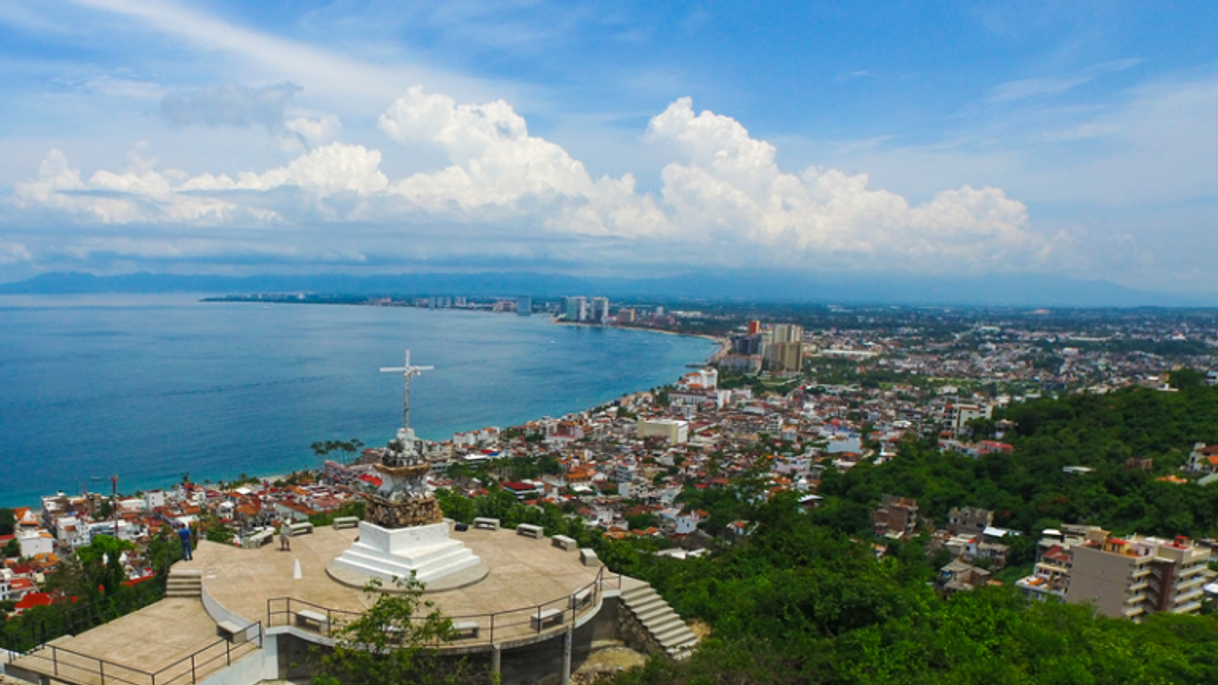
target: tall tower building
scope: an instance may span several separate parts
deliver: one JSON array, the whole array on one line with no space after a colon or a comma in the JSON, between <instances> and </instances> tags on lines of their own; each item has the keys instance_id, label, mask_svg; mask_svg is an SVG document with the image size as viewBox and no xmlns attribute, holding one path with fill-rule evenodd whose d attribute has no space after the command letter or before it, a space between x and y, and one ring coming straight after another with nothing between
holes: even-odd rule
<instances>
[{"instance_id":1,"label":"tall tower building","mask_svg":"<svg viewBox=\"0 0 1218 685\"><path fill-rule=\"evenodd\" d=\"M528 296L521 296L517 298L516 307L517 314L521 316L529 316L532 312L532 299Z\"/></svg>"},{"instance_id":2,"label":"tall tower building","mask_svg":"<svg viewBox=\"0 0 1218 685\"><path fill-rule=\"evenodd\" d=\"M773 328L771 341L775 343L798 343L802 341L803 330L801 326L792 324L775 324Z\"/></svg>"},{"instance_id":3,"label":"tall tower building","mask_svg":"<svg viewBox=\"0 0 1218 685\"><path fill-rule=\"evenodd\" d=\"M585 297L579 296L563 298L563 310L566 320L572 322L578 322L587 320L587 301Z\"/></svg>"},{"instance_id":4,"label":"tall tower building","mask_svg":"<svg viewBox=\"0 0 1218 685\"><path fill-rule=\"evenodd\" d=\"M590 320L599 323L604 323L609 317L609 302L608 298L602 297L596 297L591 299L591 309Z\"/></svg>"}]
</instances>

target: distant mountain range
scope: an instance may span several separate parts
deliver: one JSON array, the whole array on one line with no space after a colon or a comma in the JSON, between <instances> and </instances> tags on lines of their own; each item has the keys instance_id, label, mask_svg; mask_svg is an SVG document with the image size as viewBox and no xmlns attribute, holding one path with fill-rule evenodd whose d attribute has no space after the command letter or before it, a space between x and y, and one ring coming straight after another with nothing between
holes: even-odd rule
<instances>
[{"instance_id":1,"label":"distant mountain range","mask_svg":"<svg viewBox=\"0 0 1218 685\"><path fill-rule=\"evenodd\" d=\"M205 294L302 293L313 294L427 296L431 295L496 296L530 295L540 297L582 294L634 299L688 299L859 304L1068 307L1209 306L1216 302L1196 298L1135 290L1105 281L1087 281L1057 276L1026 274L945 277L850 274L794 274L733 271L689 274L658 278L586 277L523 272L441 273L410 273L395 275L312 275L198 276L145 273L105 276L76 272L51 272L20 282L0 284L0 294L195 293Z\"/></svg>"}]
</instances>

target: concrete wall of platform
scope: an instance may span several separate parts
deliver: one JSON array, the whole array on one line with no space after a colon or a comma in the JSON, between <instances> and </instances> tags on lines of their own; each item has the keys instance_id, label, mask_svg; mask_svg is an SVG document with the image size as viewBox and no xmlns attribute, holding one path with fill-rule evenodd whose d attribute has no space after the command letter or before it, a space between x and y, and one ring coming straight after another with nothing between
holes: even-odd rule
<instances>
[{"instance_id":1,"label":"concrete wall of platform","mask_svg":"<svg viewBox=\"0 0 1218 685\"><path fill-rule=\"evenodd\" d=\"M565 634L561 632L546 640L522 647L503 650L501 657L502 681L504 685L532 682L551 676L560 676L563 666ZM601 607L596 614L573 631L572 658L571 670L577 670L593 651L593 642L621 639L618 633L620 598L618 591L607 591L603 594Z\"/></svg>"},{"instance_id":2,"label":"concrete wall of platform","mask_svg":"<svg viewBox=\"0 0 1218 685\"><path fill-rule=\"evenodd\" d=\"M500 667L503 685L532 682L552 675L561 677L563 663L565 633L560 631L547 639L518 647L504 647L500 652ZM315 640L309 640L285 631L267 636L265 650L274 657L267 658L269 664L273 658L274 670L265 678L292 679L307 679L312 675L317 659L329 649ZM620 616L623 604L618 591L605 591L599 610L573 630L572 669L577 670L591 653L594 642L623 639L619 634ZM492 651L484 649L476 652L449 657L455 659L463 658L476 670L490 672L492 668Z\"/></svg>"}]
</instances>

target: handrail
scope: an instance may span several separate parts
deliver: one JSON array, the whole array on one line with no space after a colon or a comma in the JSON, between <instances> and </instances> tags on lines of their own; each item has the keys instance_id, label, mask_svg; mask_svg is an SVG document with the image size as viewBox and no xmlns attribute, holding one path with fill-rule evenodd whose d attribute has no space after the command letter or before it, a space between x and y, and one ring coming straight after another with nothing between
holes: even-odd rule
<instances>
[{"instance_id":1,"label":"handrail","mask_svg":"<svg viewBox=\"0 0 1218 685\"><path fill-rule=\"evenodd\" d=\"M74 670L97 675L102 685L108 682L117 682L129 685L171 685L189 674L191 684L199 683L198 670L224 657L227 666L231 666L234 646L231 640L222 638L155 671L148 671L93 656L55 645L43 644L18 658L27 657L38 658L51 663L52 676L61 677L61 671ZM263 648L264 633L261 621L248 624L239 632L248 633L256 628L256 647ZM200 655L222 644L225 646L224 652L200 661ZM96 663L96 669L61 658L65 654L81 659L87 664ZM170 671L181 667L184 672L167 680L162 679ZM138 679L133 680L116 675L116 669ZM40 653L50 651L50 659ZM189 671L185 670L185 663L190 663Z\"/></svg>"},{"instance_id":2,"label":"handrail","mask_svg":"<svg viewBox=\"0 0 1218 685\"><path fill-rule=\"evenodd\" d=\"M496 632L502 638L506 631L515 633L512 637L522 638L543 633L551 626L564 626L575 621L583 610L599 605L607 581L611 583L616 575L617 589L621 590L622 574L606 574L607 566L601 565L593 581L557 598L537 604L502 611L444 616L454 624L455 632L464 633L460 624L476 623L471 635L461 635L447 644L453 648L496 643ZM325 616L325 623L317 626L316 633L321 636L332 636L336 626L358 618L362 612L331 608L309 601L288 596L268 599L266 623L268 629L277 625L290 625L294 619L295 625L312 627L317 622L313 616L301 616L302 611ZM415 615L412 620L425 619L424 615ZM514 630L523 626L528 626L528 630ZM551 608L558 612L550 613Z\"/></svg>"}]
</instances>

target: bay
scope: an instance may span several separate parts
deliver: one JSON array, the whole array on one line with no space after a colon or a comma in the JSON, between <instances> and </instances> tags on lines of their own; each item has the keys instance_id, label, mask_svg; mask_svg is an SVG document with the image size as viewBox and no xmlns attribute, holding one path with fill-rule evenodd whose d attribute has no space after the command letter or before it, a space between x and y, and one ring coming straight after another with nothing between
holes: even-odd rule
<instances>
[{"instance_id":1,"label":"bay","mask_svg":"<svg viewBox=\"0 0 1218 685\"><path fill-rule=\"evenodd\" d=\"M546 318L450 310L302 304L204 303L191 296L0 296L0 506L35 505L41 495L90 489L109 492L109 476L117 474L121 492L171 485L187 473L195 482L235 478L238 474L270 475L321 465L308 446L318 440L359 438L371 446L385 443L401 424L401 374L379 373L379 366L401 366L405 349L411 349L412 363L437 367L412 381L411 424L422 438L447 441L456 432L494 425L503 427L583 409L676 380L690 363L703 361L713 352L713 341L643 331L556 325Z\"/></svg>"}]
</instances>

